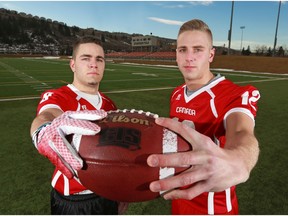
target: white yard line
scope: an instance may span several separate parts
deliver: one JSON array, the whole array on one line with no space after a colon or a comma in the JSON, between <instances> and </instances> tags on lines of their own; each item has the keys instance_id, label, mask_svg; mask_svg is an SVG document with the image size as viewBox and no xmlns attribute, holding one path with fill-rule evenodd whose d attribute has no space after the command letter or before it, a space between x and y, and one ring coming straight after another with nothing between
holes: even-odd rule
<instances>
[{"instance_id":1,"label":"white yard line","mask_svg":"<svg viewBox=\"0 0 288 216\"><path fill-rule=\"evenodd\" d=\"M268 82L275 81L284 80L288 80L288 78L269 78L271 79L256 80L244 81L234 82L237 83L255 83Z\"/></svg>"},{"instance_id":2,"label":"white yard line","mask_svg":"<svg viewBox=\"0 0 288 216\"><path fill-rule=\"evenodd\" d=\"M44 90L52 88L52 87L47 84L40 81L31 76L30 76L23 72L15 68L10 65L4 63L0 61L0 65L4 68L9 72L20 79L21 80L26 84L31 85L29 86L37 91L39 90L39 85L42 85L43 87L42 89Z\"/></svg>"},{"instance_id":3,"label":"white yard line","mask_svg":"<svg viewBox=\"0 0 288 216\"><path fill-rule=\"evenodd\" d=\"M288 76L288 74L278 74L263 72L236 71L229 69L210 69L213 71L223 71L223 75L227 74L228 72L230 75L239 76L245 76L252 77L265 78L267 79L257 80L244 81L234 82L237 83L256 83L276 81L283 80L288 80L288 78L279 78L274 76ZM158 91L161 90L173 89L176 87L168 87L155 88L139 89L122 90L112 91L108 91L102 93L109 94L127 93L134 92ZM35 90L39 91L39 84L45 86L45 89L50 86L45 83L43 83L23 73L21 75L25 77L24 82L26 81L27 85L28 80L27 77L31 78L30 79L30 83L29 83L31 86L31 79L36 83L34 84ZM40 99L40 96L32 96L30 97L6 98L0 99L0 102L11 101L32 100L36 99ZM152 79L130 79L128 80L104 80L101 82L117 82L141 80L150 80ZM2 63L2 66L4 66L12 72L12 73L17 74L21 73L21 72L14 68L8 65ZM155 65L151 66L145 65L146 66L150 68L154 68L165 67L165 65ZM167 79L177 79L175 78L154 78L153 80L162 79L160 80ZM178 67L172 66L167 66L167 69L175 69ZM136 64L132 66L138 67L142 66L143 67L144 65L136 65ZM275 77L262 76L260 75L272 75ZM235 74L238 72L244 73L246 74ZM121 65L125 66L127 65L123 64ZM133 64L129 64L130 67ZM249 74L253 74L254 75L249 75ZM36 82L38 81L39 83ZM35 84L37 83L38 85Z\"/></svg>"},{"instance_id":4,"label":"white yard line","mask_svg":"<svg viewBox=\"0 0 288 216\"><path fill-rule=\"evenodd\" d=\"M140 92L153 91L166 90L170 89L174 89L176 87L163 87L159 88L155 88L139 89L124 90L110 91L108 91L102 93L109 94L128 93L135 92ZM246 81L242 81L236 82L234 83L256 83L276 81L283 80L288 80L288 78L275 78L273 79L255 80ZM40 99L40 95L39 97L34 96L32 97L28 97L10 98L6 98L0 99L0 102L10 101L14 101L29 100Z\"/></svg>"}]
</instances>

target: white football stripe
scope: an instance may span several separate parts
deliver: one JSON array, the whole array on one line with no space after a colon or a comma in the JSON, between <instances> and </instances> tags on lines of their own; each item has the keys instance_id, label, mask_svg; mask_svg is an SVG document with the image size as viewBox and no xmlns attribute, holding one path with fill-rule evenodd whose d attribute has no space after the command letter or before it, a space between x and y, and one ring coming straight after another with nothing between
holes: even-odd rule
<instances>
[{"instance_id":1,"label":"white football stripe","mask_svg":"<svg viewBox=\"0 0 288 216\"><path fill-rule=\"evenodd\" d=\"M173 153L177 152L178 147L177 138L177 134L169 130L164 128L163 131L163 139L162 143L163 145L162 150L163 154L168 153Z\"/></svg>"},{"instance_id":2,"label":"white football stripe","mask_svg":"<svg viewBox=\"0 0 288 216\"><path fill-rule=\"evenodd\" d=\"M177 135L173 132L167 129L163 129L163 133L162 148L162 154L171 153L177 152L178 148ZM175 168L161 167L159 170L159 179L163 179L174 175L175 173ZM160 191L160 194L162 194L166 192L167 191Z\"/></svg>"}]
</instances>

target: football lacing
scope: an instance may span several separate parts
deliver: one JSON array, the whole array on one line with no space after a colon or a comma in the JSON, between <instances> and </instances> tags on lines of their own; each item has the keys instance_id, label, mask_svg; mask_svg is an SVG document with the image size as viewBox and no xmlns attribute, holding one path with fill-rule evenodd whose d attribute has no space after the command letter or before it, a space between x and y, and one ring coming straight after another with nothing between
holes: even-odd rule
<instances>
[{"instance_id":1,"label":"football lacing","mask_svg":"<svg viewBox=\"0 0 288 216\"><path fill-rule=\"evenodd\" d=\"M124 110L118 109L116 110L111 110L107 112L108 114L111 113L117 113L121 112L126 113L126 112L135 113L135 112L139 114L144 114L149 117L158 118L159 116L158 114L152 113L148 111L149 112L146 112L142 110L130 109L132 110L126 109L122 109Z\"/></svg>"}]
</instances>

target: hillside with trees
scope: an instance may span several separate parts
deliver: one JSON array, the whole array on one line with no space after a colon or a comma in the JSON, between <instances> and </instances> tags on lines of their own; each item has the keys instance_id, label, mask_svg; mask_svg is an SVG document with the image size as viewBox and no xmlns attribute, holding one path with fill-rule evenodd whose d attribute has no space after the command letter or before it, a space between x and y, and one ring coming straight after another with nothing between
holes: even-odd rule
<instances>
[{"instance_id":1,"label":"hillside with trees","mask_svg":"<svg viewBox=\"0 0 288 216\"><path fill-rule=\"evenodd\" d=\"M21 12L0 8L0 54L37 55L50 55L54 56L71 55L72 51L72 41L77 37L88 35L93 35L99 38L103 43L104 48L106 52L132 52L131 42L133 36L144 36L140 34L129 34L121 32L116 32L100 31L93 28L82 29L76 26L68 26L64 23L42 17L35 16ZM229 54L236 55L243 55L272 56L272 48L264 46L257 46L253 54L249 46L241 51L231 49ZM152 36L157 38L159 42L159 46L157 51L172 51L171 44L175 44L176 40ZM286 47L278 47L276 51L276 56L287 56L288 52ZM227 55L227 48L223 47L216 47L217 54L223 55Z\"/></svg>"},{"instance_id":2,"label":"hillside with trees","mask_svg":"<svg viewBox=\"0 0 288 216\"><path fill-rule=\"evenodd\" d=\"M77 37L87 35L93 35L99 38L103 43L105 50L114 52L123 51L127 52L131 51L131 40L133 36L139 36L139 34L130 34L119 32L114 32L100 31L92 28L84 29L74 26L67 26L65 23L56 21L42 17L34 16L30 14L21 13L1 8L0 11L0 53L5 54L9 53L26 54L58 55L71 55L72 49L71 45L73 40ZM171 39L159 38L160 42L160 45L165 46L166 42L176 41Z\"/></svg>"}]
</instances>

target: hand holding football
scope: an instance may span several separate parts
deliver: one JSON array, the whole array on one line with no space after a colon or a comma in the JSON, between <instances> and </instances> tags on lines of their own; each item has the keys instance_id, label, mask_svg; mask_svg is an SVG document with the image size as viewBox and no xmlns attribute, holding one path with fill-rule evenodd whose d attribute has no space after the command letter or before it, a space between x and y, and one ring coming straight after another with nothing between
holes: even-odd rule
<instances>
[{"instance_id":1,"label":"hand holding football","mask_svg":"<svg viewBox=\"0 0 288 216\"><path fill-rule=\"evenodd\" d=\"M79 154L82 158L84 162L84 166L82 170L78 171L78 175L81 182L86 188L103 197L122 202L137 202L150 200L159 196L161 194L150 191L149 184L153 181L177 174L187 169L187 167L179 168L155 168L147 166L147 159L150 154L156 154L167 153L191 150L191 145L178 135L156 124L155 119L157 115L147 112L132 110L119 110L108 112L108 117L96 123L101 127L101 132L92 136L82 136L79 149Z\"/></svg>"}]
</instances>

